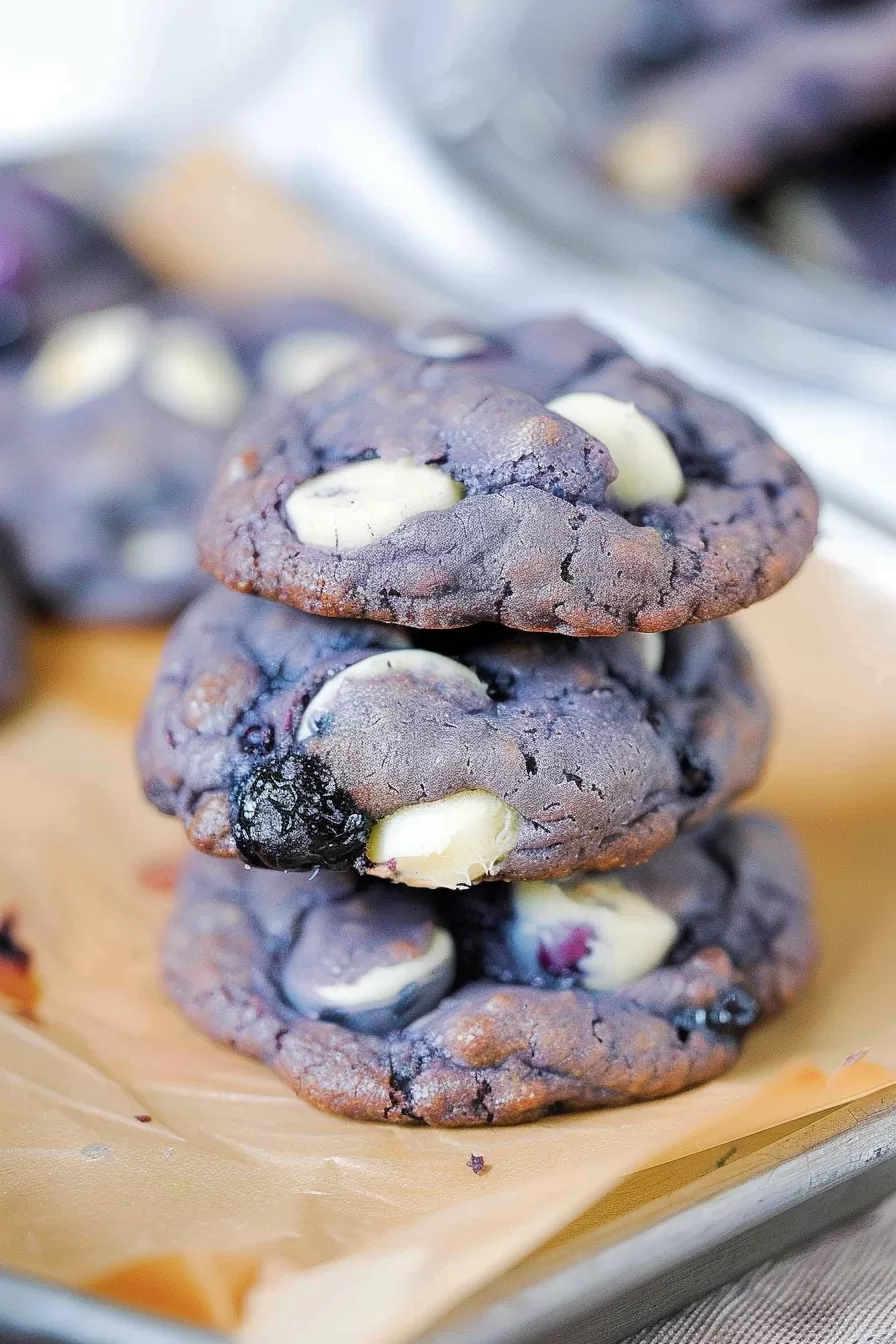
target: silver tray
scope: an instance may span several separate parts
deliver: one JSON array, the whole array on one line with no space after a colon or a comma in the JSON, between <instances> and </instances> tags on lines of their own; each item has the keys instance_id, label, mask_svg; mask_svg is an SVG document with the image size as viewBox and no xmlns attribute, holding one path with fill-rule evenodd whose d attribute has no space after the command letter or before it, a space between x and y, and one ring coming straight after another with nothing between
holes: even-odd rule
<instances>
[{"instance_id":1,"label":"silver tray","mask_svg":"<svg viewBox=\"0 0 896 1344\"><path fill-rule=\"evenodd\" d=\"M427 1334L421 1344L597 1344L613 1344L768 1260L779 1256L872 1207L896 1190L896 1102L892 1102L850 1129L612 1244L582 1255L530 1283L503 1293L486 1289L452 1317L452 1323ZM0 1272L0 1340L7 1344L219 1344L224 1337L129 1310L32 1278ZM761 1152L754 1163L762 1168Z\"/></svg>"}]
</instances>

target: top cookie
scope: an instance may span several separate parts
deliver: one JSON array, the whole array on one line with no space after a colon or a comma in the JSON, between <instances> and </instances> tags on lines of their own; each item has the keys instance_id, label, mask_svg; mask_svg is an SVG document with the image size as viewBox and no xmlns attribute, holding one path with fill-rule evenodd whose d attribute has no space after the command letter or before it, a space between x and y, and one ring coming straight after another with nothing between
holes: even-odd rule
<instances>
[{"instance_id":1,"label":"top cookie","mask_svg":"<svg viewBox=\"0 0 896 1344\"><path fill-rule=\"evenodd\" d=\"M745 413L691 388L670 373L641 366L610 339L571 319L523 323L495 337L447 326L404 337L406 348L370 351L291 401L273 399L260 404L236 433L200 525L200 555L205 568L225 584L315 613L437 629L493 620L514 628L589 636L635 630L658 632L729 614L775 592L795 574L812 544L818 515L815 491L797 464Z\"/></svg>"}]
</instances>

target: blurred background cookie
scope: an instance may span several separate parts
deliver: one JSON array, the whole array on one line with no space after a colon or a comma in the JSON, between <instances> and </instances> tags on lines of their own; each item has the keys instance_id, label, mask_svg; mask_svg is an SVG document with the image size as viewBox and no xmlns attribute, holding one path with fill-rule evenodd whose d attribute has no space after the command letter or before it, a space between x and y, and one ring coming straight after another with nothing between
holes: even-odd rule
<instances>
[{"instance_id":1,"label":"blurred background cookie","mask_svg":"<svg viewBox=\"0 0 896 1344\"><path fill-rule=\"evenodd\" d=\"M140 298L152 288L150 278L136 260L99 223L19 172L0 170L0 360L24 346L31 348L61 322L91 310Z\"/></svg>"}]
</instances>

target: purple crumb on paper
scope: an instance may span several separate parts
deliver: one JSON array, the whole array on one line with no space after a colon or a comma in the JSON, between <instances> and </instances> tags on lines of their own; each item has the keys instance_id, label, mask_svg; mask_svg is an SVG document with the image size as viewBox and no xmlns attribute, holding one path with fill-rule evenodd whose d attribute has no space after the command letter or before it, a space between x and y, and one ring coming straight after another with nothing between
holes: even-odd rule
<instances>
[{"instance_id":1,"label":"purple crumb on paper","mask_svg":"<svg viewBox=\"0 0 896 1344\"><path fill-rule=\"evenodd\" d=\"M475 1175L481 1175L485 1173L487 1168L483 1155L471 1154L467 1164Z\"/></svg>"}]
</instances>

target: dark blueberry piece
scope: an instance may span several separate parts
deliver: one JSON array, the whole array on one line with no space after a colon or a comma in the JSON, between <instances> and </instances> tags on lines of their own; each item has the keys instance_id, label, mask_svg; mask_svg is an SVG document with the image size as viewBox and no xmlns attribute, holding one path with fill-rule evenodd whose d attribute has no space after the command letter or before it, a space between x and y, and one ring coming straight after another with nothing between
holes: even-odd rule
<instances>
[{"instance_id":1,"label":"dark blueberry piece","mask_svg":"<svg viewBox=\"0 0 896 1344\"><path fill-rule=\"evenodd\" d=\"M0 959L22 970L28 970L31 964L31 954L18 940L16 933L16 918L15 914L7 913L0 922Z\"/></svg>"},{"instance_id":2,"label":"dark blueberry piece","mask_svg":"<svg viewBox=\"0 0 896 1344\"><path fill-rule=\"evenodd\" d=\"M231 802L231 825L236 846L243 859L254 866L282 869L307 869L318 865L329 868L347 867L364 851L373 820L358 809L350 795L337 784L328 766L317 757L292 754L258 767L235 787Z\"/></svg>"},{"instance_id":3,"label":"dark blueberry piece","mask_svg":"<svg viewBox=\"0 0 896 1344\"><path fill-rule=\"evenodd\" d=\"M240 738L240 745L243 750L255 754L267 754L273 747L275 738L274 729L269 725L258 724L247 727Z\"/></svg>"},{"instance_id":4,"label":"dark blueberry piece","mask_svg":"<svg viewBox=\"0 0 896 1344\"><path fill-rule=\"evenodd\" d=\"M753 996L741 986L734 986L706 1009L706 1024L710 1029L720 1033L736 1035L746 1030L754 1024L759 1015L759 1006Z\"/></svg>"},{"instance_id":5,"label":"dark blueberry piece","mask_svg":"<svg viewBox=\"0 0 896 1344\"><path fill-rule=\"evenodd\" d=\"M702 797L709 791L712 785L712 778L708 771L694 761L686 751L679 754L679 767L681 772L682 788L686 797L695 799Z\"/></svg>"},{"instance_id":6,"label":"dark blueberry piece","mask_svg":"<svg viewBox=\"0 0 896 1344\"><path fill-rule=\"evenodd\" d=\"M514 674L509 671L502 669L495 671L475 665L471 668L486 687L487 694L492 701L500 703L509 700L513 695L516 680Z\"/></svg>"}]
</instances>

